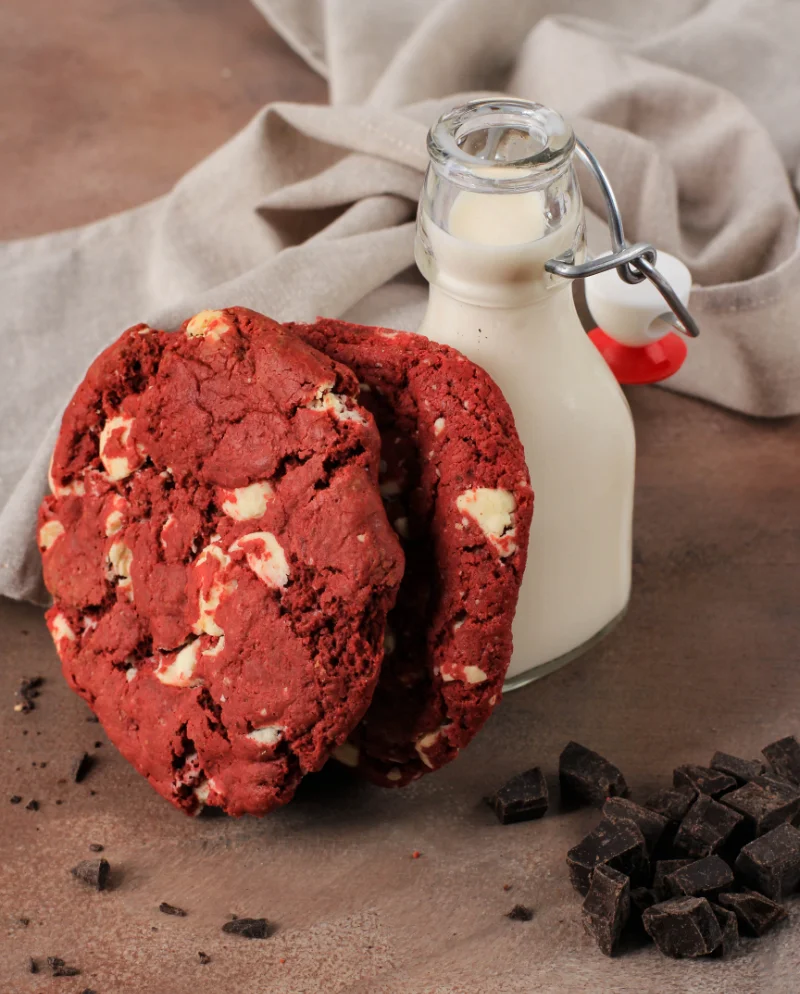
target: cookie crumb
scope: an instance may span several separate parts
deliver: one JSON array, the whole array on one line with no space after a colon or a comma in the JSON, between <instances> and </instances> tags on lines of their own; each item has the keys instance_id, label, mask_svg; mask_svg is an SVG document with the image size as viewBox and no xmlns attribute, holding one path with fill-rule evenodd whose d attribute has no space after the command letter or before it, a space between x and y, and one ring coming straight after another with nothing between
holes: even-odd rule
<instances>
[{"instance_id":1,"label":"cookie crumb","mask_svg":"<svg viewBox=\"0 0 800 994\"><path fill-rule=\"evenodd\" d=\"M533 920L533 910L526 906L517 903L510 912L506 913L506 917L513 921L518 921L527 922Z\"/></svg>"},{"instance_id":2,"label":"cookie crumb","mask_svg":"<svg viewBox=\"0 0 800 994\"><path fill-rule=\"evenodd\" d=\"M511 890L512 888L512 884L508 883L507 883L503 885L503 890L507 892Z\"/></svg>"},{"instance_id":3,"label":"cookie crumb","mask_svg":"<svg viewBox=\"0 0 800 994\"><path fill-rule=\"evenodd\" d=\"M78 783L84 780L92 767L94 762L91 756L86 751L83 754L75 758L71 765L70 774L73 782Z\"/></svg>"},{"instance_id":4,"label":"cookie crumb","mask_svg":"<svg viewBox=\"0 0 800 994\"><path fill-rule=\"evenodd\" d=\"M21 803L22 799L21 795L12 795L9 800L12 805L15 805Z\"/></svg>"},{"instance_id":5,"label":"cookie crumb","mask_svg":"<svg viewBox=\"0 0 800 994\"><path fill-rule=\"evenodd\" d=\"M252 918L237 918L228 922L222 926L222 931L228 934L236 935L250 939L265 939L270 937L275 931L275 926L263 918L254 919Z\"/></svg>"},{"instance_id":6,"label":"cookie crumb","mask_svg":"<svg viewBox=\"0 0 800 994\"><path fill-rule=\"evenodd\" d=\"M211 962L211 957L203 951L198 951L198 957L200 964L205 965Z\"/></svg>"},{"instance_id":7,"label":"cookie crumb","mask_svg":"<svg viewBox=\"0 0 800 994\"><path fill-rule=\"evenodd\" d=\"M80 975L81 970L75 967L68 966L62 958L56 957L47 957L47 963L53 977L68 977Z\"/></svg>"},{"instance_id":8,"label":"cookie crumb","mask_svg":"<svg viewBox=\"0 0 800 994\"><path fill-rule=\"evenodd\" d=\"M39 971L39 966L37 962L33 958L29 958L29 972L32 974L37 974Z\"/></svg>"},{"instance_id":9,"label":"cookie crumb","mask_svg":"<svg viewBox=\"0 0 800 994\"><path fill-rule=\"evenodd\" d=\"M186 917L187 913L184 909L174 906L166 902L162 902L159 906L159 911L164 914L179 917Z\"/></svg>"},{"instance_id":10,"label":"cookie crumb","mask_svg":"<svg viewBox=\"0 0 800 994\"><path fill-rule=\"evenodd\" d=\"M35 708L35 700L40 694L40 688L44 681L42 677L38 676L30 678L22 678L16 694L18 701L14 706L15 712L28 713Z\"/></svg>"},{"instance_id":11,"label":"cookie crumb","mask_svg":"<svg viewBox=\"0 0 800 994\"><path fill-rule=\"evenodd\" d=\"M37 800L31 799L25 807L26 810L33 811L39 811L39 803Z\"/></svg>"},{"instance_id":12,"label":"cookie crumb","mask_svg":"<svg viewBox=\"0 0 800 994\"><path fill-rule=\"evenodd\" d=\"M103 851L105 847L101 844L95 843L91 843L87 846L90 851L98 853Z\"/></svg>"},{"instance_id":13,"label":"cookie crumb","mask_svg":"<svg viewBox=\"0 0 800 994\"><path fill-rule=\"evenodd\" d=\"M422 855L420 851L418 850L414 850L411 855L412 859L419 859Z\"/></svg>"}]
</instances>

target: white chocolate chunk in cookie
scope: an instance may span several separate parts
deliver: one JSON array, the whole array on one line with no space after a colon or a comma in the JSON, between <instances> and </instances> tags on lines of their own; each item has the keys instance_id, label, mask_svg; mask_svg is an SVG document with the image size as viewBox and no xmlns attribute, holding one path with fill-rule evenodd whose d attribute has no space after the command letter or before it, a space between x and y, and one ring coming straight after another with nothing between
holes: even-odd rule
<instances>
[{"instance_id":1,"label":"white chocolate chunk in cookie","mask_svg":"<svg viewBox=\"0 0 800 994\"><path fill-rule=\"evenodd\" d=\"M38 542L39 548L43 551L47 550L65 533L65 529L58 519L53 519L43 524L38 533Z\"/></svg>"},{"instance_id":2,"label":"white chocolate chunk in cookie","mask_svg":"<svg viewBox=\"0 0 800 994\"><path fill-rule=\"evenodd\" d=\"M217 310L204 310L192 317L186 326L186 336L191 337L203 337L216 342L225 334L233 330L233 325L223 311Z\"/></svg>"},{"instance_id":3,"label":"white chocolate chunk in cookie","mask_svg":"<svg viewBox=\"0 0 800 994\"><path fill-rule=\"evenodd\" d=\"M105 505L108 509L106 513L104 524L105 536L110 537L119 532L125 523L126 515L129 506L127 500L121 495L115 493Z\"/></svg>"},{"instance_id":4,"label":"white chocolate chunk in cookie","mask_svg":"<svg viewBox=\"0 0 800 994\"><path fill-rule=\"evenodd\" d=\"M125 672L126 678L128 682L132 682L135 678L138 672L137 668L133 666L129 666Z\"/></svg>"},{"instance_id":5,"label":"white chocolate chunk in cookie","mask_svg":"<svg viewBox=\"0 0 800 994\"><path fill-rule=\"evenodd\" d=\"M445 418L439 416L434 422L433 426L435 435L438 436L444 431L445 427Z\"/></svg>"},{"instance_id":6,"label":"white chocolate chunk in cookie","mask_svg":"<svg viewBox=\"0 0 800 994\"><path fill-rule=\"evenodd\" d=\"M401 780L403 775L401 770L395 766L386 773L386 779L390 781L395 782Z\"/></svg>"},{"instance_id":7,"label":"white chocolate chunk in cookie","mask_svg":"<svg viewBox=\"0 0 800 994\"><path fill-rule=\"evenodd\" d=\"M344 395L333 392L334 382L321 385L318 389L313 400L307 405L309 409L330 411L338 420L344 421L351 420L364 424L367 420L357 411L350 411L346 405L346 400L351 399Z\"/></svg>"},{"instance_id":8,"label":"white chocolate chunk in cookie","mask_svg":"<svg viewBox=\"0 0 800 994\"><path fill-rule=\"evenodd\" d=\"M517 548L513 538L515 534L514 517L516 502L513 494L505 489L477 488L463 492L458 496L456 503L458 510L473 520L502 558L512 554Z\"/></svg>"},{"instance_id":9,"label":"white chocolate chunk in cookie","mask_svg":"<svg viewBox=\"0 0 800 994\"><path fill-rule=\"evenodd\" d=\"M194 676L200 650L200 644L198 640L193 640L175 653L166 654L161 656L158 667L155 671L156 678L165 685L184 688L198 686L203 683L202 679Z\"/></svg>"},{"instance_id":10,"label":"white chocolate chunk in cookie","mask_svg":"<svg viewBox=\"0 0 800 994\"><path fill-rule=\"evenodd\" d=\"M113 576L124 578L129 578L131 574L131 570L133 559L133 552L122 539L117 539L111 545L108 554L108 559L111 565L112 572Z\"/></svg>"},{"instance_id":11,"label":"white chocolate chunk in cookie","mask_svg":"<svg viewBox=\"0 0 800 994\"><path fill-rule=\"evenodd\" d=\"M423 763L430 768L434 768L432 763L426 754L427 750L433 747L440 737L442 729L440 728L435 731L424 735L417 739L415 746L416 751Z\"/></svg>"},{"instance_id":12,"label":"white chocolate chunk in cookie","mask_svg":"<svg viewBox=\"0 0 800 994\"><path fill-rule=\"evenodd\" d=\"M57 613L49 623L50 632L54 642L58 648L60 642L64 640L76 642L76 635L66 618L62 613Z\"/></svg>"},{"instance_id":13,"label":"white chocolate chunk in cookie","mask_svg":"<svg viewBox=\"0 0 800 994\"><path fill-rule=\"evenodd\" d=\"M284 587L288 581L290 573L288 563L283 549L272 532L254 532L242 536L230 546L230 552L245 551L248 565L260 580L269 586L276 587Z\"/></svg>"},{"instance_id":14,"label":"white chocolate chunk in cookie","mask_svg":"<svg viewBox=\"0 0 800 994\"><path fill-rule=\"evenodd\" d=\"M194 564L194 569L202 571L202 575L208 574L208 582L201 584L198 599L198 618L192 629L197 634L206 634L218 637L224 636L224 632L215 619L216 612L224 595L236 589L237 584L235 580L225 580L224 572L231 563L231 559L214 540L201 551Z\"/></svg>"},{"instance_id":15,"label":"white chocolate chunk in cookie","mask_svg":"<svg viewBox=\"0 0 800 994\"><path fill-rule=\"evenodd\" d=\"M48 481L51 492L54 496L60 497L73 495L78 496L85 494L85 488L83 480L76 480L68 484L64 485L56 483L53 473L53 469L54 453L51 456L48 471Z\"/></svg>"},{"instance_id":16,"label":"white chocolate chunk in cookie","mask_svg":"<svg viewBox=\"0 0 800 994\"><path fill-rule=\"evenodd\" d=\"M274 725L269 725L254 730L247 734L247 738L261 745L270 746L274 746L282 737L285 731L284 726Z\"/></svg>"},{"instance_id":17,"label":"white chocolate chunk in cookie","mask_svg":"<svg viewBox=\"0 0 800 994\"><path fill-rule=\"evenodd\" d=\"M145 455L140 446L130 445L130 435L134 422L133 418L117 415L107 420L99 435L99 455L109 479L115 482L126 478L143 463Z\"/></svg>"},{"instance_id":18,"label":"white chocolate chunk in cookie","mask_svg":"<svg viewBox=\"0 0 800 994\"><path fill-rule=\"evenodd\" d=\"M356 746L349 742L344 742L333 750L332 755L339 763L352 768L356 768L359 763L359 750Z\"/></svg>"},{"instance_id":19,"label":"white chocolate chunk in cookie","mask_svg":"<svg viewBox=\"0 0 800 994\"><path fill-rule=\"evenodd\" d=\"M169 543L169 532L177 525L177 520L174 515L175 514L170 513L165 520L164 524L161 529L159 539L162 548L166 551L168 551Z\"/></svg>"},{"instance_id":20,"label":"white chocolate chunk in cookie","mask_svg":"<svg viewBox=\"0 0 800 994\"><path fill-rule=\"evenodd\" d=\"M270 483L265 480L256 482L244 487L232 489L221 489L217 497L222 499L221 508L224 514L236 521L242 521L260 518L265 514L268 502L274 498L274 491Z\"/></svg>"}]
</instances>

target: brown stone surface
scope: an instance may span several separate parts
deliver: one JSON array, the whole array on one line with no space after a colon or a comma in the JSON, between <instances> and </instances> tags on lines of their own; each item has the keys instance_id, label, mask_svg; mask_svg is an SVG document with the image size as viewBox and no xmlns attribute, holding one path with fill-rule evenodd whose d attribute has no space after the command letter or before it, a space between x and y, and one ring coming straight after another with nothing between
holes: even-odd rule
<instances>
[{"instance_id":1,"label":"brown stone surface","mask_svg":"<svg viewBox=\"0 0 800 994\"><path fill-rule=\"evenodd\" d=\"M536 764L555 774L559 752L571 737L586 743L621 766L637 801L669 781L675 765L703 760L718 748L749 757L771 740L800 730L798 567L800 563L800 420L757 423L658 390L630 391L639 440L635 592L627 620L601 647L541 683L509 695L463 758L404 791L386 791L323 773L287 808L266 819L187 818L165 804L112 748L64 683L38 608L0 603L0 749L4 766L0 811L0 990L13 994L92 989L101 994L323 994L599 994L612 991L749 994L794 992L800 960L800 926L789 925L744 948L744 956L699 964L664 961L653 948L607 961L582 932L579 900L570 885L563 857L598 819L595 810L559 814L557 804L541 821L502 827L481 799L513 774ZM322 92L322 86L276 41L247 3L204 0L6 0L0 8L0 82L7 97L1 112L0 183L18 194L0 199L0 232L23 234L87 219L162 192L186 167L233 132L265 99ZM108 889L99 894L78 886L69 869L90 855L88 843L101 843L112 870ZM221 933L227 914L268 919L279 927L271 939L251 940ZM57 956L82 970L80 978L56 981L28 973L28 957ZM19 678L40 674L47 680L30 714L13 712ZM85 749L99 758L82 784L70 783L70 763ZM215 94L224 67L233 67L237 93L224 101ZM511 922L504 916L515 902L534 908L532 922ZM106 109L96 126L80 133L83 116L99 105ZM159 913L162 900L187 910L185 919ZM197 74L192 48L204 51L202 76Z\"/></svg>"}]
</instances>

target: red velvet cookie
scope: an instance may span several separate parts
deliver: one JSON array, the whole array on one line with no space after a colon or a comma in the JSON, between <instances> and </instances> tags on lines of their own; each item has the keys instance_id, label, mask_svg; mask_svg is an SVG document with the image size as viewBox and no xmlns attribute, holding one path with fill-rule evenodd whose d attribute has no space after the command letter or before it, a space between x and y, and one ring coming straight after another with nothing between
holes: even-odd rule
<instances>
[{"instance_id":1,"label":"red velvet cookie","mask_svg":"<svg viewBox=\"0 0 800 994\"><path fill-rule=\"evenodd\" d=\"M373 694L382 656L386 613L393 604L403 568L402 552L384 511L378 489L379 436L371 417L355 400L359 389L352 373L260 315L236 308L198 314L173 335L140 325L128 330L94 362L65 412L51 468L51 492L41 507L38 537L47 585L56 602L46 616L69 683L89 702L117 747L162 795L190 814L209 804L234 815L265 812L290 800L303 773L319 769L360 720Z\"/></svg>"},{"instance_id":2,"label":"red velvet cookie","mask_svg":"<svg viewBox=\"0 0 800 994\"><path fill-rule=\"evenodd\" d=\"M377 783L401 785L452 760L480 729L499 700L512 649L512 622L525 563L533 500L524 454L508 404L488 374L456 351L416 335L322 319L313 325L287 325L307 342L353 370L360 380L361 403L372 412L382 436L381 489L387 512L403 544L407 565L396 604L387 621L386 653L375 695L364 719L335 757L362 770Z\"/></svg>"}]
</instances>

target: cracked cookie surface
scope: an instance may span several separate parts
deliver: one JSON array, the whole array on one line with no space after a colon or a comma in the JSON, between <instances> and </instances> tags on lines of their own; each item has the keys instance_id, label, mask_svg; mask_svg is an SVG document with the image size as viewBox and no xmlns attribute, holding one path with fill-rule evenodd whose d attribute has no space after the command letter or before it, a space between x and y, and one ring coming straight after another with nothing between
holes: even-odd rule
<instances>
[{"instance_id":1,"label":"cracked cookie surface","mask_svg":"<svg viewBox=\"0 0 800 994\"><path fill-rule=\"evenodd\" d=\"M372 418L358 402L358 384L350 371L305 344L268 319L242 308L201 312L173 335L141 325L131 328L95 360L65 412L50 471L51 494L40 507L38 535L46 583L55 600L46 617L69 684L88 701L117 747L163 796L190 814L209 804L234 815L261 814L289 800L303 774L319 769L361 718L371 698L382 657L386 613L394 601L403 568L403 554L384 511L378 489L379 437Z\"/></svg>"},{"instance_id":2,"label":"cracked cookie surface","mask_svg":"<svg viewBox=\"0 0 800 994\"><path fill-rule=\"evenodd\" d=\"M452 760L481 727L500 698L512 650L512 622L525 562L534 501L523 451L507 401L487 373L459 353L418 335L321 319L312 325L288 324L288 329L355 372L360 382L360 401L374 416L381 435L380 488L389 518L402 542L407 564L396 605L387 618L386 653L375 695L365 717L335 757L385 786L402 785Z\"/></svg>"}]
</instances>

